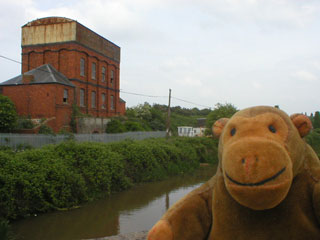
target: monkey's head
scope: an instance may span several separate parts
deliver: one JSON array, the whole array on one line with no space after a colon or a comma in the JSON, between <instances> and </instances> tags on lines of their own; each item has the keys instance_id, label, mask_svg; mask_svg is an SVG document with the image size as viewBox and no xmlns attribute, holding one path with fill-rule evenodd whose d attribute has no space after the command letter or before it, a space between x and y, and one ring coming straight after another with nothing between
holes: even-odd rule
<instances>
[{"instance_id":1,"label":"monkey's head","mask_svg":"<svg viewBox=\"0 0 320 240\"><path fill-rule=\"evenodd\" d=\"M300 114L295 114L290 117L285 113L277 108L261 106L257 107L248 108L238 112L229 119L223 118L215 122L213 126L213 132L215 136L220 137L219 144L219 153L220 167L223 175L226 188L231 196L240 204L249 208L256 210L270 209L278 205L287 195L290 189L293 179L302 165L304 157L305 144L302 138L312 129L312 125L308 117Z\"/></svg>"}]
</instances>

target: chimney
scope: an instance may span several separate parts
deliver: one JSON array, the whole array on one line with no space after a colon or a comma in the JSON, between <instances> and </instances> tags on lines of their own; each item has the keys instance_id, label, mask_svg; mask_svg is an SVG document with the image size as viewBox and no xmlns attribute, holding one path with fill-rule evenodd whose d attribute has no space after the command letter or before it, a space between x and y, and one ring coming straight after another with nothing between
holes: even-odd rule
<instances>
[{"instance_id":1,"label":"chimney","mask_svg":"<svg viewBox=\"0 0 320 240\"><path fill-rule=\"evenodd\" d=\"M29 84L33 82L34 80L34 75L29 75L23 74L22 77L22 83L25 84Z\"/></svg>"}]
</instances>

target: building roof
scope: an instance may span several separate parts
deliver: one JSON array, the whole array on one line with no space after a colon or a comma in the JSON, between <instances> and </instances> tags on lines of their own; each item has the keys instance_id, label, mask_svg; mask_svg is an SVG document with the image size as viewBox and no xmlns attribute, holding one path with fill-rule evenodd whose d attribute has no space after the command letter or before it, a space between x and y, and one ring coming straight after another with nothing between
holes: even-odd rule
<instances>
[{"instance_id":1,"label":"building roof","mask_svg":"<svg viewBox=\"0 0 320 240\"><path fill-rule=\"evenodd\" d=\"M37 45L62 43L71 42L79 44L91 49L102 55L107 57L120 64L120 47L76 21L68 18L54 16L56 17L47 17L34 20L22 26L22 41L21 43L23 48L25 47Z\"/></svg>"},{"instance_id":2,"label":"building roof","mask_svg":"<svg viewBox=\"0 0 320 240\"><path fill-rule=\"evenodd\" d=\"M30 84L51 84L53 83L60 84L72 87L75 87L75 85L69 81L69 79L61 73L56 70L53 66L49 64L45 64L45 65L40 66L29 71L23 74L29 76L33 76L33 78ZM18 85L23 84L23 75L19 75L19 76L13 78L0 84L2 86L14 85Z\"/></svg>"},{"instance_id":3,"label":"building roof","mask_svg":"<svg viewBox=\"0 0 320 240\"><path fill-rule=\"evenodd\" d=\"M55 16L49 17L48 17L37 19L27 23L21 27L27 27L36 26L52 24L60 23L75 22L77 22L76 21L69 18Z\"/></svg>"}]
</instances>

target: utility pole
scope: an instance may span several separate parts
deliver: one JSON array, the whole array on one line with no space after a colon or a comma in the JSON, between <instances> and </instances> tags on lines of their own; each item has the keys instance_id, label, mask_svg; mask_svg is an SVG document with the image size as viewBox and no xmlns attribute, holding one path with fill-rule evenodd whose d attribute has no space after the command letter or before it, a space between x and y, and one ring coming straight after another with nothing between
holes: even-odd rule
<instances>
[{"instance_id":1,"label":"utility pole","mask_svg":"<svg viewBox=\"0 0 320 240\"><path fill-rule=\"evenodd\" d=\"M170 135L170 130L171 122L170 118L171 112L170 108L171 104L171 89L169 89L169 97L168 110L167 117L166 132L166 138L168 139Z\"/></svg>"}]
</instances>

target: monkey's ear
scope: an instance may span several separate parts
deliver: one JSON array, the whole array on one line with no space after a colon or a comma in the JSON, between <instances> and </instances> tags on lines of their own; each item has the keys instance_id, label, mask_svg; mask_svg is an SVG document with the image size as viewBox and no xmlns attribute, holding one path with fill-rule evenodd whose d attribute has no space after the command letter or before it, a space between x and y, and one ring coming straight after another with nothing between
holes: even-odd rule
<instances>
[{"instance_id":1,"label":"monkey's ear","mask_svg":"<svg viewBox=\"0 0 320 240\"><path fill-rule=\"evenodd\" d=\"M294 114L290 116L290 117L292 121L296 127L301 137L303 137L309 134L313 127L311 122L309 118L306 116L302 114Z\"/></svg>"},{"instance_id":2,"label":"monkey's ear","mask_svg":"<svg viewBox=\"0 0 320 240\"><path fill-rule=\"evenodd\" d=\"M213 135L217 138L219 138L223 130L223 129L227 123L229 119L230 118L222 118L218 119L213 125L212 128Z\"/></svg>"}]
</instances>

